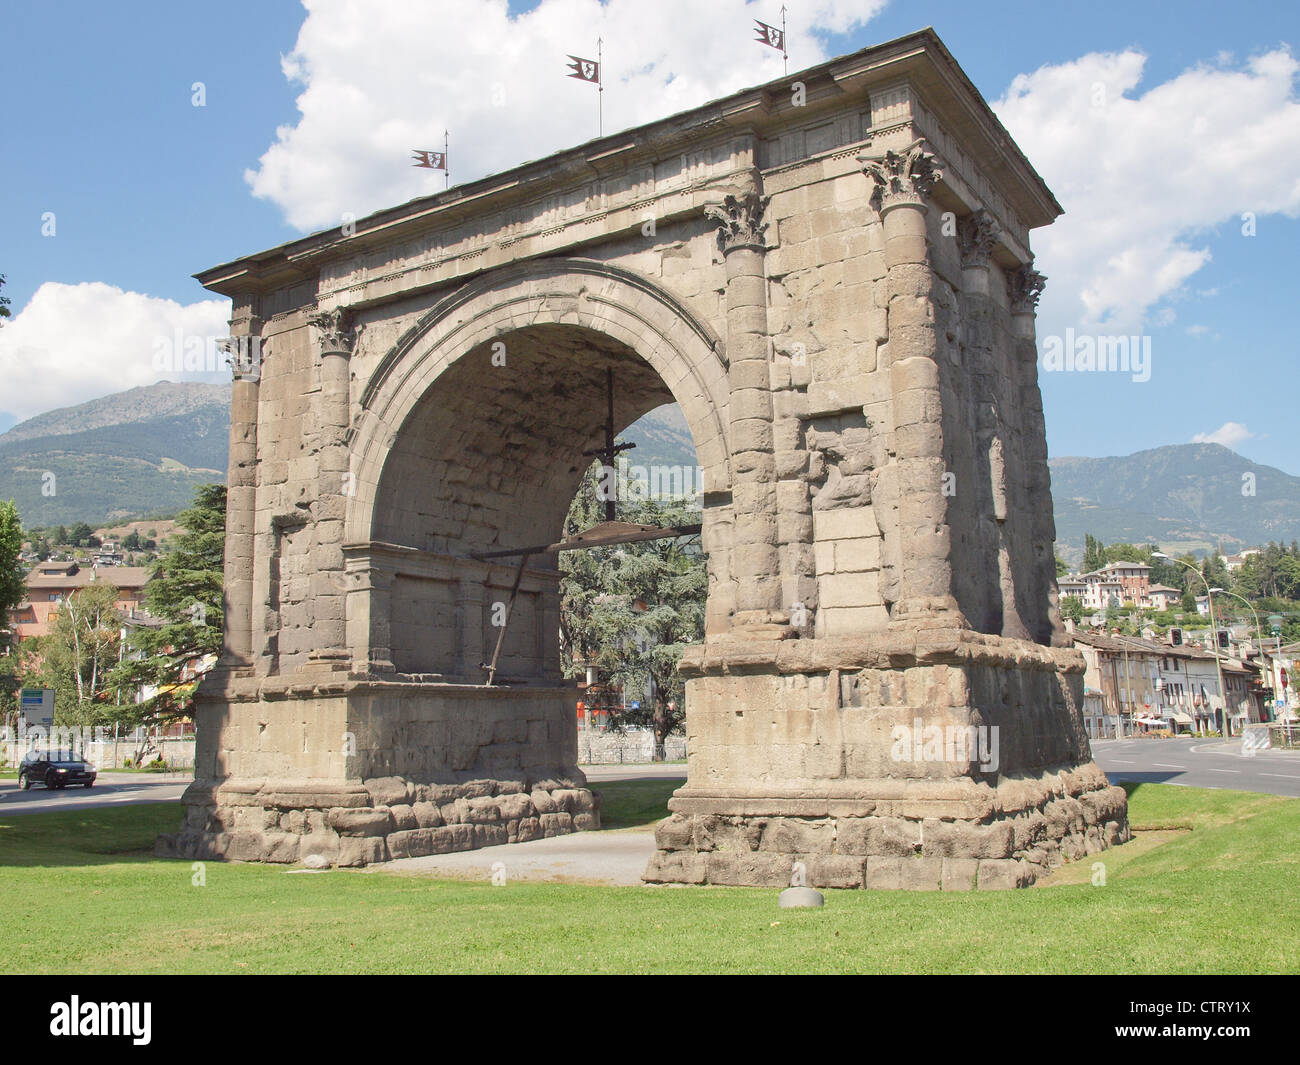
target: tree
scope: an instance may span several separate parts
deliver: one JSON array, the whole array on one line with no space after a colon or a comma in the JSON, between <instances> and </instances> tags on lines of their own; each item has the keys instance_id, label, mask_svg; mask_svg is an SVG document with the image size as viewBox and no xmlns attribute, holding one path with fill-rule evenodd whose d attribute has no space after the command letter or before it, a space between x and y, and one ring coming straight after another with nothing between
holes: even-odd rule
<instances>
[{"instance_id":1,"label":"tree","mask_svg":"<svg viewBox=\"0 0 1300 1065\"><path fill-rule=\"evenodd\" d=\"M1158 545L1151 544L1146 547L1146 563L1152 568L1149 577L1151 584L1177 588L1183 587L1186 571L1175 562L1154 557L1154 552L1159 551Z\"/></svg>"},{"instance_id":2,"label":"tree","mask_svg":"<svg viewBox=\"0 0 1300 1065\"><path fill-rule=\"evenodd\" d=\"M79 522L73 525L71 529L67 531L67 542L76 547L81 547L86 545L93 535L93 529L87 524L83 522Z\"/></svg>"},{"instance_id":3,"label":"tree","mask_svg":"<svg viewBox=\"0 0 1300 1065\"><path fill-rule=\"evenodd\" d=\"M626 695L648 691L649 697L615 715L611 722L616 728L651 727L655 738L654 760L665 758L664 741L685 720L684 686L675 669L686 647L703 639L707 571L695 537L666 539L561 554L562 646L568 676L592 666L605 682L620 685ZM682 501L620 500L619 519L664 528L699 522L699 511ZM589 527L599 520L604 505L596 496L599 465L592 464L576 496L567 521L569 534Z\"/></svg>"},{"instance_id":4,"label":"tree","mask_svg":"<svg viewBox=\"0 0 1300 1065\"><path fill-rule=\"evenodd\" d=\"M1084 572L1094 572L1106 564L1105 550L1100 540L1089 534L1085 534L1085 549L1083 565Z\"/></svg>"},{"instance_id":5,"label":"tree","mask_svg":"<svg viewBox=\"0 0 1300 1065\"><path fill-rule=\"evenodd\" d=\"M0 319L11 318L11 312L10 307L11 303L10 299L2 294L0 294ZM1 290L6 282L6 276L0 273L0 288Z\"/></svg>"},{"instance_id":6,"label":"tree","mask_svg":"<svg viewBox=\"0 0 1300 1065\"><path fill-rule=\"evenodd\" d=\"M93 725L113 720L117 698L110 674L118 659L122 618L117 609L118 589L107 581L97 581L70 594L57 609L50 633L38 639L38 649L42 659L38 677L42 685L56 691L56 723L66 725Z\"/></svg>"},{"instance_id":7,"label":"tree","mask_svg":"<svg viewBox=\"0 0 1300 1065\"><path fill-rule=\"evenodd\" d=\"M25 581L20 561L24 537L15 503L11 500L0 503L0 619L6 618L9 611L14 608L23 600L25 593Z\"/></svg>"},{"instance_id":8,"label":"tree","mask_svg":"<svg viewBox=\"0 0 1300 1065\"><path fill-rule=\"evenodd\" d=\"M1081 622L1084 614L1084 608L1082 600L1076 596L1065 596L1060 601L1060 611L1063 618L1073 621L1077 624Z\"/></svg>"},{"instance_id":9,"label":"tree","mask_svg":"<svg viewBox=\"0 0 1300 1065\"><path fill-rule=\"evenodd\" d=\"M193 505L176 518L183 531L173 541L173 549L156 563L151 580L146 584L144 605L149 615L164 622L159 626L141 626L131 637L132 656L125 658L114 674L114 683L134 689L147 684L157 688L156 694L141 703L125 707L119 720L128 725L166 725L191 714L194 684L187 680L186 671L197 659L221 653L223 623L223 566L226 511L226 485L211 484L198 487Z\"/></svg>"},{"instance_id":10,"label":"tree","mask_svg":"<svg viewBox=\"0 0 1300 1065\"><path fill-rule=\"evenodd\" d=\"M1104 563L1125 562L1144 564L1149 564L1151 560L1149 550L1140 546L1128 543L1117 543L1103 548Z\"/></svg>"},{"instance_id":11,"label":"tree","mask_svg":"<svg viewBox=\"0 0 1300 1065\"><path fill-rule=\"evenodd\" d=\"M1056 577L1059 578L1069 573L1069 569L1068 565L1059 553L1054 553L1054 560L1056 573Z\"/></svg>"}]
</instances>

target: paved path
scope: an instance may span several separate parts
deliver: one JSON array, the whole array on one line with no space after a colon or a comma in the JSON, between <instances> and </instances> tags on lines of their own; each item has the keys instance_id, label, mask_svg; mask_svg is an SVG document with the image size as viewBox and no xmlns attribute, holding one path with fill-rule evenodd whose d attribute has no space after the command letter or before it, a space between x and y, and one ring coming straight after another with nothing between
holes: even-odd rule
<instances>
[{"instance_id":1,"label":"paved path","mask_svg":"<svg viewBox=\"0 0 1300 1065\"><path fill-rule=\"evenodd\" d=\"M653 828L576 833L518 844L510 844L450 854L403 859L374 866L372 870L461 879L490 880L499 862L507 884L513 880L583 883L625 886L641 885L641 875L655 850ZM580 766L592 784L622 780L685 780L685 764L655 764Z\"/></svg>"},{"instance_id":2,"label":"paved path","mask_svg":"<svg viewBox=\"0 0 1300 1065\"><path fill-rule=\"evenodd\" d=\"M517 844L510 844L442 855L402 859L367 868L376 871L416 874L445 878L490 880L495 872L503 872L507 882L517 880L601 884L626 886L641 884L641 875L655 849L653 830L647 829L583 832Z\"/></svg>"},{"instance_id":3,"label":"paved path","mask_svg":"<svg viewBox=\"0 0 1300 1065\"><path fill-rule=\"evenodd\" d=\"M686 780L686 763L643 763L645 764L589 765L579 767L591 782L624 780L677 779Z\"/></svg>"},{"instance_id":4,"label":"paved path","mask_svg":"<svg viewBox=\"0 0 1300 1065\"><path fill-rule=\"evenodd\" d=\"M1300 798L1300 751L1266 750L1243 756L1240 739L1231 740L1178 738L1161 739L1096 740L1092 742L1093 757L1114 784L1123 781L1166 783L1187 786L1248 791Z\"/></svg>"},{"instance_id":5,"label":"paved path","mask_svg":"<svg viewBox=\"0 0 1300 1065\"><path fill-rule=\"evenodd\" d=\"M26 791L21 790L15 778L0 778L0 817L31 813L40 813L72 809L90 809L142 803L177 802L193 777L188 773L165 774L143 773L102 773L90 789L74 786L51 791L38 784Z\"/></svg>"}]
</instances>

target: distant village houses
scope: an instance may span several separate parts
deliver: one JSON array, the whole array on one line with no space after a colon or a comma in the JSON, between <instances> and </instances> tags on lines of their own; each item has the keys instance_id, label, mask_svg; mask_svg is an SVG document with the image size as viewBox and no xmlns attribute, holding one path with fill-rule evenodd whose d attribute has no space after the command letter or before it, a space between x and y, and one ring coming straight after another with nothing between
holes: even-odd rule
<instances>
[{"instance_id":1,"label":"distant village houses","mask_svg":"<svg viewBox=\"0 0 1300 1065\"><path fill-rule=\"evenodd\" d=\"M19 645L25 640L49 634L55 617L62 603L77 592L97 582L110 584L117 588L117 609L129 620L143 613L143 594L151 574L150 568L113 565L110 572L95 564L88 566L68 561L45 561L37 564L26 578L27 596L10 614L10 628L14 635L14 642Z\"/></svg>"}]
</instances>

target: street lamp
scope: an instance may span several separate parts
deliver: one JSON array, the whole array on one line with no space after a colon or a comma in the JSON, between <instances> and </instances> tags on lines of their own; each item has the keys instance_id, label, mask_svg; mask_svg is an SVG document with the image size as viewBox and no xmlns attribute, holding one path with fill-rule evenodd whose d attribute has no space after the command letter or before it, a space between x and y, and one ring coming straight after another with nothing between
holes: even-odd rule
<instances>
[{"instance_id":1,"label":"street lamp","mask_svg":"<svg viewBox=\"0 0 1300 1065\"><path fill-rule=\"evenodd\" d=\"M1257 638L1257 645L1259 649L1260 661L1261 683L1264 675L1264 658L1261 626L1259 616L1256 610L1243 596L1221 588L1211 588L1211 594L1217 593L1227 595L1239 600L1244 603L1254 616L1256 622Z\"/></svg>"},{"instance_id":2,"label":"street lamp","mask_svg":"<svg viewBox=\"0 0 1300 1065\"><path fill-rule=\"evenodd\" d=\"M1278 675L1279 686L1282 690L1281 697L1275 689L1275 699L1280 698L1281 706L1285 711L1289 706L1289 698L1287 698L1286 687L1283 682L1284 676L1281 654L1281 640L1283 619L1281 615L1274 614L1269 617L1271 631L1276 640L1277 646L1275 661L1275 668Z\"/></svg>"},{"instance_id":3,"label":"street lamp","mask_svg":"<svg viewBox=\"0 0 1300 1065\"><path fill-rule=\"evenodd\" d=\"M1152 552L1152 556L1180 564L1194 573L1200 579L1207 589L1207 600L1211 623L1211 628L1214 635L1212 642L1223 707L1223 739L1226 744L1230 738L1230 722L1226 687L1224 680L1218 646L1217 631L1217 623L1214 608L1212 591L1205 576L1198 568L1183 560L1172 557L1162 552Z\"/></svg>"}]
</instances>

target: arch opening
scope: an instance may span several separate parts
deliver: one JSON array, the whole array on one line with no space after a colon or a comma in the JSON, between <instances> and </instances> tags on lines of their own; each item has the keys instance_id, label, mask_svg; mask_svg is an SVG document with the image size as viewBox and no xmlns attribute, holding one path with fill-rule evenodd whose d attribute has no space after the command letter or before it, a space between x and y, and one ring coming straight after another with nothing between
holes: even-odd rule
<instances>
[{"instance_id":1,"label":"arch opening","mask_svg":"<svg viewBox=\"0 0 1300 1065\"><path fill-rule=\"evenodd\" d=\"M368 622L371 665L432 681L480 685L507 615L496 677L509 686L561 686L559 565L555 554L532 554L521 570L515 558L481 559L474 555L553 543L567 536L565 517L596 450L606 442L607 373L613 372L613 429L619 433L648 412L677 398L654 367L621 339L586 325L542 323L519 327L478 342L442 370L415 401L391 439L375 491L367 564L370 570ZM702 475L697 465L683 482L698 487Z\"/></svg>"}]
</instances>

